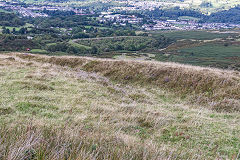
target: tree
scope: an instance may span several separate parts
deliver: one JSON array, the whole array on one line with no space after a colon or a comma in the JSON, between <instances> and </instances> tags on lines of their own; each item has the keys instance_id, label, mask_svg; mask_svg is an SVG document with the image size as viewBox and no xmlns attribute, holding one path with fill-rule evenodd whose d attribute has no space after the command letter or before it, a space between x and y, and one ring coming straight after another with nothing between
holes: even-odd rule
<instances>
[{"instance_id":1,"label":"tree","mask_svg":"<svg viewBox=\"0 0 240 160\"><path fill-rule=\"evenodd\" d=\"M91 54L98 54L99 52L97 47L95 46L93 46L91 50Z\"/></svg>"},{"instance_id":2,"label":"tree","mask_svg":"<svg viewBox=\"0 0 240 160\"><path fill-rule=\"evenodd\" d=\"M12 33L15 34L16 32L16 28L13 28Z\"/></svg>"},{"instance_id":3,"label":"tree","mask_svg":"<svg viewBox=\"0 0 240 160\"><path fill-rule=\"evenodd\" d=\"M68 47L69 48L65 51L68 53L73 54L77 54L78 52L77 48L76 48L72 46Z\"/></svg>"},{"instance_id":4,"label":"tree","mask_svg":"<svg viewBox=\"0 0 240 160\"><path fill-rule=\"evenodd\" d=\"M24 28L20 28L19 33L22 34L26 34L27 30L27 29L23 27Z\"/></svg>"},{"instance_id":5,"label":"tree","mask_svg":"<svg viewBox=\"0 0 240 160\"><path fill-rule=\"evenodd\" d=\"M4 27L2 27L2 33L5 34L10 34L10 30L8 28Z\"/></svg>"}]
</instances>

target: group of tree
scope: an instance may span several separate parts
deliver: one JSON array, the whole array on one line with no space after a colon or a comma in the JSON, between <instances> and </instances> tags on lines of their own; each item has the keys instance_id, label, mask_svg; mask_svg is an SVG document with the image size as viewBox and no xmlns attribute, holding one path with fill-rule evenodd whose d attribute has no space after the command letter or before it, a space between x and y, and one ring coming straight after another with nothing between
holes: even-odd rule
<instances>
[{"instance_id":1,"label":"group of tree","mask_svg":"<svg viewBox=\"0 0 240 160\"><path fill-rule=\"evenodd\" d=\"M237 6L237 7L227 10L214 13L213 12L210 16L206 17L205 17L204 21L206 22L210 22L227 23L232 23L239 24L240 22L240 6Z\"/></svg>"},{"instance_id":2,"label":"group of tree","mask_svg":"<svg viewBox=\"0 0 240 160\"><path fill-rule=\"evenodd\" d=\"M131 24L128 25L124 27L122 26L117 26L113 24L114 23L108 21L104 22L99 22L97 18L99 16L97 15L77 15L74 13L70 11L49 11L45 10L44 12L50 15L49 17L44 17L30 18L26 19L27 22L33 24L39 28L64 28L68 29L77 27L82 26L88 26L97 27L114 28L112 29L121 28L126 28L130 29L132 27Z\"/></svg>"},{"instance_id":3,"label":"group of tree","mask_svg":"<svg viewBox=\"0 0 240 160\"><path fill-rule=\"evenodd\" d=\"M149 52L158 50L158 49L166 47L168 45L174 41L170 39L163 36L158 36L157 38L153 37L136 36L134 37L114 37L99 39L79 40L79 42L77 42L83 46L90 47L92 48L95 47L97 48L99 53L101 54L101 53L117 51L138 51Z\"/></svg>"},{"instance_id":4,"label":"group of tree","mask_svg":"<svg viewBox=\"0 0 240 160\"><path fill-rule=\"evenodd\" d=\"M97 20L90 16L84 15L67 15L58 14L48 17L42 17L32 18L28 20L28 22L34 24L34 25L39 27L42 28L58 27L61 28L71 28L76 27L80 25L86 25L95 26L99 26L99 24Z\"/></svg>"},{"instance_id":5,"label":"group of tree","mask_svg":"<svg viewBox=\"0 0 240 160\"><path fill-rule=\"evenodd\" d=\"M181 9L178 7L173 7L175 8L167 9L160 9L158 8L154 10L148 11L143 12L142 14L144 14L151 18L157 19L155 18L168 19L177 19L182 16L189 16L199 18L203 18L207 15L205 15L200 12L188 9Z\"/></svg>"},{"instance_id":6,"label":"group of tree","mask_svg":"<svg viewBox=\"0 0 240 160\"><path fill-rule=\"evenodd\" d=\"M71 16L77 14L75 12L71 11L66 11L52 10L54 11L50 10L46 10L46 8L44 8L43 13L44 13L50 16Z\"/></svg>"},{"instance_id":7,"label":"group of tree","mask_svg":"<svg viewBox=\"0 0 240 160\"><path fill-rule=\"evenodd\" d=\"M25 48L39 48L40 46L32 41L33 40L28 40L26 36L7 35L0 35L0 51L23 51L27 49Z\"/></svg>"},{"instance_id":8,"label":"group of tree","mask_svg":"<svg viewBox=\"0 0 240 160\"><path fill-rule=\"evenodd\" d=\"M16 34L14 35L19 34L23 35L28 33L28 29L24 27L22 27L18 30L15 29L17 28L14 28L11 30L8 28L4 26L3 28L2 26L2 33L5 34Z\"/></svg>"},{"instance_id":9,"label":"group of tree","mask_svg":"<svg viewBox=\"0 0 240 160\"><path fill-rule=\"evenodd\" d=\"M120 36L136 36L136 34L134 30L123 29L119 29L103 28L104 29L91 27L90 28L86 28L83 26L84 27L79 27L73 28L72 32L72 37L73 39L88 38L103 37Z\"/></svg>"},{"instance_id":10,"label":"group of tree","mask_svg":"<svg viewBox=\"0 0 240 160\"><path fill-rule=\"evenodd\" d=\"M240 6L237 6L228 10L220 11L209 15L205 15L197 11L186 9L181 9L178 7L177 7L170 9L164 10L160 9L156 9L152 11L146 11L144 14L148 15L151 18L170 19L177 19L182 16L188 16L198 18L201 20L198 22L207 22L212 23L210 22L221 23L232 23L239 24L240 22ZM205 2L200 5L203 7L212 7L211 3L206 2L205 4Z\"/></svg>"},{"instance_id":11,"label":"group of tree","mask_svg":"<svg viewBox=\"0 0 240 160\"><path fill-rule=\"evenodd\" d=\"M0 26L7 26L16 27L21 26L25 24L25 21L20 18L15 14L14 13L10 13L0 12Z\"/></svg>"},{"instance_id":12,"label":"group of tree","mask_svg":"<svg viewBox=\"0 0 240 160\"><path fill-rule=\"evenodd\" d=\"M88 47L81 46L79 47L67 42L56 42L58 43L54 43L46 46L45 49L49 52L61 52L69 54L79 55L88 54L98 54L100 53L97 47L96 46Z\"/></svg>"}]
</instances>

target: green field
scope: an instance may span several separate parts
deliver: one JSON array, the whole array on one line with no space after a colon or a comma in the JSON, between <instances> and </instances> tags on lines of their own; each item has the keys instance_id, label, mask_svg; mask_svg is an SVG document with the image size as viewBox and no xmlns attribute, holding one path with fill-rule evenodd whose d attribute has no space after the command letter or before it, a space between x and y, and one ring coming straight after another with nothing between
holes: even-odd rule
<instances>
[{"instance_id":1,"label":"green field","mask_svg":"<svg viewBox=\"0 0 240 160\"><path fill-rule=\"evenodd\" d=\"M157 37L163 35L167 37L175 40L176 41L165 49L156 54L155 59L161 61L167 61L202 66L208 66L220 68L228 68L240 70L240 48L238 38L239 34L236 30L234 33L229 31L216 32L204 31L170 31L166 32L160 31L153 31L155 32L150 32L153 36Z\"/></svg>"},{"instance_id":2,"label":"green field","mask_svg":"<svg viewBox=\"0 0 240 160\"><path fill-rule=\"evenodd\" d=\"M188 20L199 21L201 19L199 18L188 16L181 16L177 19L182 20Z\"/></svg>"},{"instance_id":3,"label":"green field","mask_svg":"<svg viewBox=\"0 0 240 160\"><path fill-rule=\"evenodd\" d=\"M163 35L169 38L172 38L177 40L186 39L205 40L210 40L218 38L226 38L230 36L234 36L237 34L231 34L219 33L215 33L207 31L152 31L154 32L149 32L154 36L156 36Z\"/></svg>"},{"instance_id":4,"label":"green field","mask_svg":"<svg viewBox=\"0 0 240 160\"><path fill-rule=\"evenodd\" d=\"M222 68L232 68L240 70L240 46L238 45L230 45L226 46L223 44L213 43L210 43L199 46L180 49L175 54L167 55L159 55L157 56L159 60L168 61L178 62L180 63L197 65L204 66L210 66Z\"/></svg>"},{"instance_id":5,"label":"green field","mask_svg":"<svg viewBox=\"0 0 240 160\"><path fill-rule=\"evenodd\" d=\"M49 53L45 50L39 49L33 49L29 52L31 53L38 54L47 54Z\"/></svg>"},{"instance_id":6,"label":"green field","mask_svg":"<svg viewBox=\"0 0 240 160\"><path fill-rule=\"evenodd\" d=\"M74 47L81 49L82 48L87 49L91 49L91 47L77 43L76 43L72 40L71 39L68 43L72 45Z\"/></svg>"},{"instance_id":7,"label":"green field","mask_svg":"<svg viewBox=\"0 0 240 160\"><path fill-rule=\"evenodd\" d=\"M94 27L92 28L105 29L110 29L108 27L104 27L96 26L86 26L88 25L84 26L84 27L90 29L88 28Z\"/></svg>"}]
</instances>

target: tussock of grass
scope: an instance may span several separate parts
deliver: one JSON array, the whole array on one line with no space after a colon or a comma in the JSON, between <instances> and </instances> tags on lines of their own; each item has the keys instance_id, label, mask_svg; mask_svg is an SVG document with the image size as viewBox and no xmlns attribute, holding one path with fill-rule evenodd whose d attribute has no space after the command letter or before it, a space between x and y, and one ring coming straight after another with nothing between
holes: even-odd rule
<instances>
[{"instance_id":1,"label":"tussock of grass","mask_svg":"<svg viewBox=\"0 0 240 160\"><path fill-rule=\"evenodd\" d=\"M74 159L78 160L87 159L169 159L238 159L240 147L240 118L237 105L235 110L230 104L239 104L238 93L239 73L234 71L227 71L181 65L169 63L158 63L104 60L88 58L66 57L53 57L34 55L26 55L18 53L0 55L0 147L0 159ZM190 80L200 80L198 86L210 85L214 92L205 93L204 89L200 90L184 83L191 82L185 78L193 78ZM233 112L225 112L226 108L219 109L220 104L214 108L212 103L222 103L226 101L223 107L230 106ZM194 96L196 101L189 102ZM223 79L221 86L217 85ZM220 96L227 96L221 100ZM172 82L173 78L177 82ZM195 74L198 78L194 78ZM222 112L215 111L222 110Z\"/></svg>"},{"instance_id":2,"label":"tussock of grass","mask_svg":"<svg viewBox=\"0 0 240 160\"><path fill-rule=\"evenodd\" d=\"M151 152L149 148L141 148L141 146L133 148L124 144L124 142L116 137L106 137L99 135L101 137L94 137L94 135L88 135L84 128L73 129L69 128L52 129L44 128L40 130L33 126L29 125L21 128L19 126L7 131L2 129L0 133L7 140L12 143L6 148L11 151L8 159L79 159L77 160L86 159L100 159L142 159L144 155L144 157L148 159L155 159L160 158L163 154L156 152ZM9 136L8 133L14 133L14 136ZM16 136L21 141L15 141ZM45 135L51 135L50 137L46 137Z\"/></svg>"}]
</instances>

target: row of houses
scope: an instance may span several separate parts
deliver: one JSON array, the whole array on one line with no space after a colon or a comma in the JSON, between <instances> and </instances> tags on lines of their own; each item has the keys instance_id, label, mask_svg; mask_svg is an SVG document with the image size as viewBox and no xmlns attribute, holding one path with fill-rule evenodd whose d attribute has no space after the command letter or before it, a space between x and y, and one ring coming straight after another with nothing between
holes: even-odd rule
<instances>
[{"instance_id":1,"label":"row of houses","mask_svg":"<svg viewBox=\"0 0 240 160\"><path fill-rule=\"evenodd\" d=\"M154 20L155 24L145 24L141 27L145 30L197 30L212 29L214 30L225 29L240 28L240 25L238 24L220 23L200 23L192 21L188 22L188 21L167 20L165 21L155 21Z\"/></svg>"},{"instance_id":2,"label":"row of houses","mask_svg":"<svg viewBox=\"0 0 240 160\"><path fill-rule=\"evenodd\" d=\"M110 21L111 22L127 23L136 24L140 23L144 20L141 18L139 18L134 15L127 15L115 14L111 14L111 13L110 11L107 15L105 12L103 13L99 16L99 21L102 22Z\"/></svg>"},{"instance_id":3,"label":"row of houses","mask_svg":"<svg viewBox=\"0 0 240 160\"><path fill-rule=\"evenodd\" d=\"M189 8L189 4L188 3L180 2L179 3L167 2L151 1L141 1L131 0L127 0L129 1L125 1L125 6L119 7L114 7L109 10L113 10L111 11L115 10L122 11L122 10L126 11L143 10L155 10L157 8L168 7L172 7Z\"/></svg>"},{"instance_id":4,"label":"row of houses","mask_svg":"<svg viewBox=\"0 0 240 160\"><path fill-rule=\"evenodd\" d=\"M50 11L58 11L56 10L63 11L72 11L79 15L84 15L85 13L86 12L82 9L77 9L70 7L52 6L41 6L37 5L23 6L17 4L19 3L12 3L0 2L0 6L6 9L10 9L16 11L24 17L34 17L32 18L39 17L47 17L49 16L41 11L47 10Z\"/></svg>"}]
</instances>

